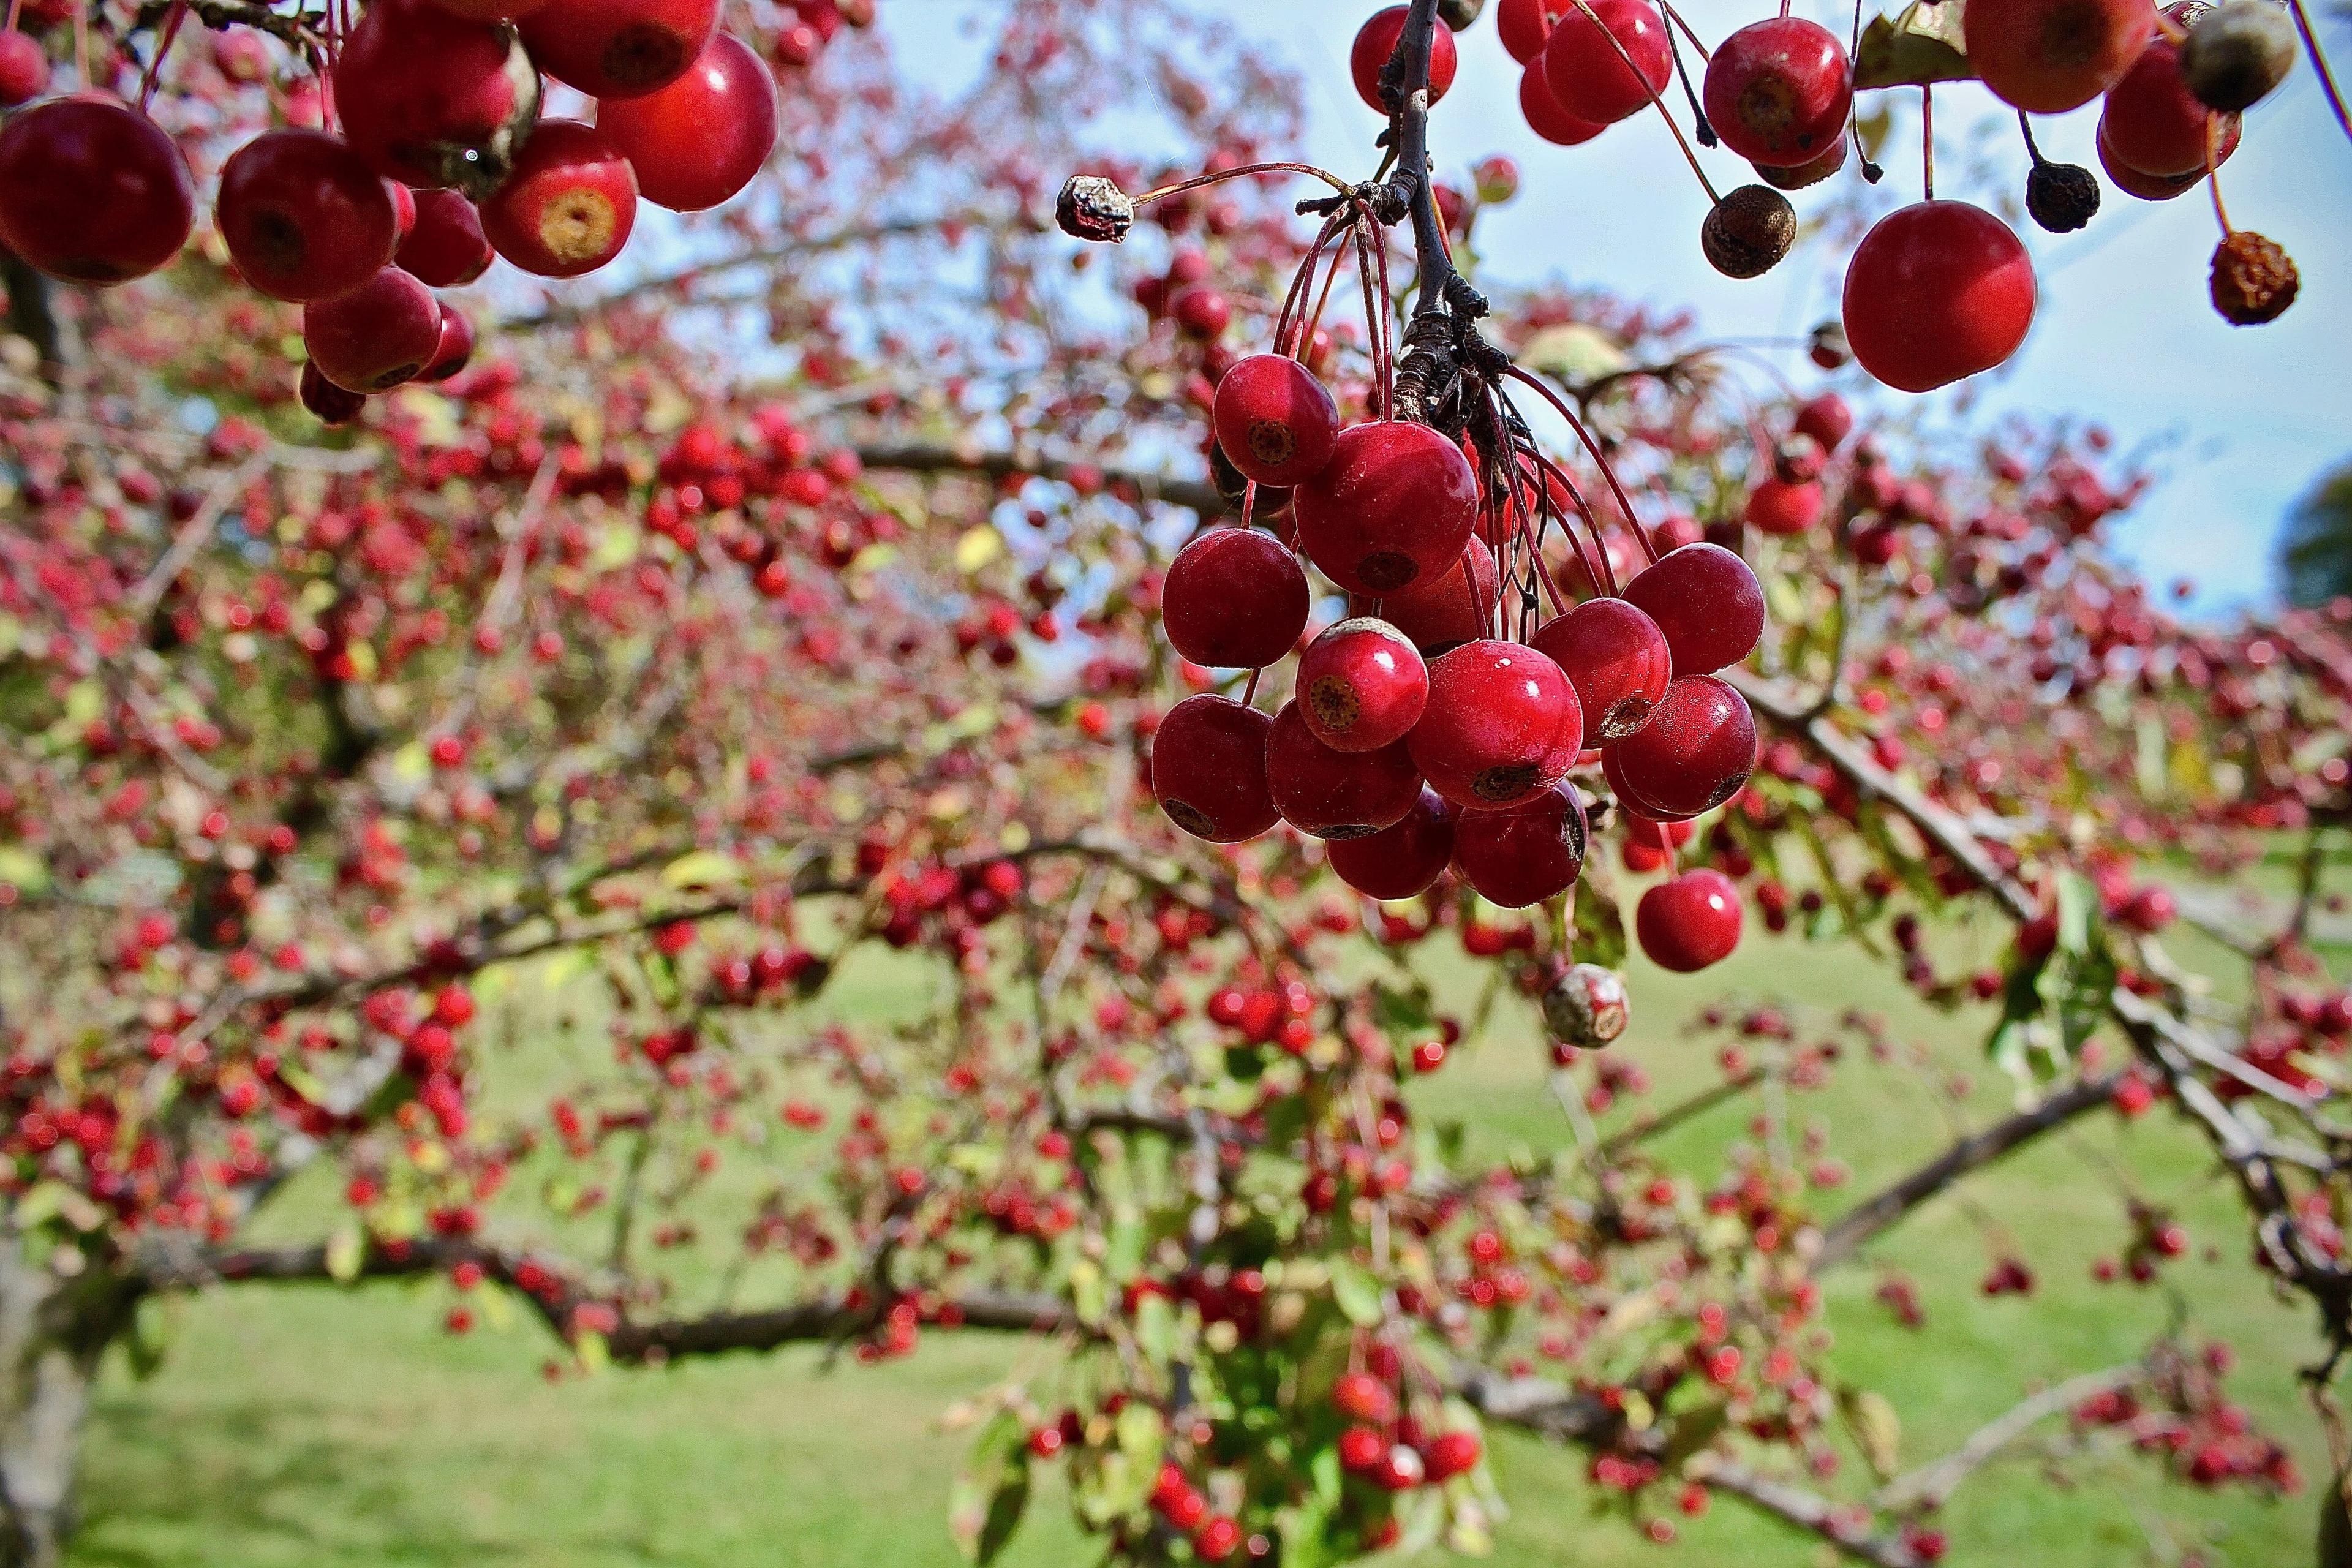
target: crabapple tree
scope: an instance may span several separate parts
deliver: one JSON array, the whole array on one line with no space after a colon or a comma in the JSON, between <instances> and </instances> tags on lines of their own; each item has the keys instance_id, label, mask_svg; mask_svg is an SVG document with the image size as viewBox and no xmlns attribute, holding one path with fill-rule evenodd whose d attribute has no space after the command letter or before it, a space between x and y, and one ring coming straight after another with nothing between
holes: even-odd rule
<instances>
[{"instance_id":1,"label":"crabapple tree","mask_svg":"<svg viewBox=\"0 0 2352 1568\"><path fill-rule=\"evenodd\" d=\"M2088 426L1933 429L1881 411L2008 359L2033 318L2031 256L1990 207L1831 191L1829 238L1855 232L1843 319L1814 332L1803 386L1676 316L1466 273L1479 212L1539 173L1432 143L1465 50L1508 49L1537 132L1601 157L1701 54L1691 134L1759 168L1700 215L1703 252L1735 276L1769 270L1798 233L1787 197L1847 163L1856 94L1975 79L2026 114L2103 104L2111 178L2147 200L2208 181L2296 48L2264 0L2195 14L2084 0L1919 5L1841 40L1787 16L1701 43L1649 0L1393 5L1338 41L1366 105L1367 179L1297 163L1298 87L1173 0L1041 0L984 7L978 79L951 99L913 86L852 0L21 0L1 41L0 215L12 334L0 347L0 1138L11 1243L0 1255L0 1563L60 1562L90 1380L114 1348L152 1355L158 1300L190 1290L436 1279L450 1332L531 1319L553 1378L818 1341L875 1362L957 1331L1052 1336L1052 1370L982 1400L947 1522L982 1562L1017 1532L1046 1464L1111 1562L1317 1564L1491 1535L1490 1426L1556 1440L1657 1541L1721 1494L1879 1568L1937 1562L1950 1493L2045 1417L2112 1436L2197 1487L2295 1488L2294 1464L2227 1392L2226 1323L2180 1323L2134 1358L2042 1392L1949 1457L1871 1484L1839 1481L1842 1430L1884 1459L1892 1407L1840 1365L1822 1287L1914 1211L2017 1148L2091 1117L2166 1117L2243 1203L2245 1263L2311 1310L2310 1395L2340 1447L2331 1389L2352 1333L2340 1088L2352 1004L2311 951L2351 801L2352 602L2221 627L2182 622L2103 549L2139 485ZM1880 1018L1748 997L1696 1019L1722 1075L1688 1101L1652 1103L1628 952L1686 973L1723 962L1755 928L1875 953L1927 1004L1982 1016L2018 1107L1858 1187L1825 1125L1790 1131L1790 1097L1919 1065ZM1563 1112L1549 1153L1502 1161L1426 1110L1423 1088L1472 1048L1539 1064ZM2212 291L2232 320L2285 309L2293 264L2227 220ZM2121 1182L2100 1268L2147 1283L2190 1241ZM2239 871L2288 842L2297 881L2259 930L2169 882ZM2243 1004L2223 1010L2165 942L2185 917L2216 928ZM1753 1100L1764 1132L1678 1162L1658 1135ZM2087 218L2097 179L2032 155L2027 207ZM2027 1261L1997 1250L1984 1289L2030 1293ZM1468 970L1480 1002L1450 1008L1433 976Z\"/></svg>"}]
</instances>

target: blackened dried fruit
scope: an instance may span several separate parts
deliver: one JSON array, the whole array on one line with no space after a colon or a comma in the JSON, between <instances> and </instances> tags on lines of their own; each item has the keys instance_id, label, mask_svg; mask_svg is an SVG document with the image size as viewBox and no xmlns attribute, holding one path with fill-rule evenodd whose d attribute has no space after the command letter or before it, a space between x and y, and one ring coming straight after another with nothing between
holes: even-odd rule
<instances>
[{"instance_id":1,"label":"blackened dried fruit","mask_svg":"<svg viewBox=\"0 0 2352 1568\"><path fill-rule=\"evenodd\" d=\"M1710 211L1702 228L1703 249L1713 267L1728 277L1744 279L1760 276L1782 259L1793 246L1797 234L1797 216L1786 197L1762 184L1742 185L1719 200Z\"/></svg>"},{"instance_id":2,"label":"blackened dried fruit","mask_svg":"<svg viewBox=\"0 0 2352 1568\"><path fill-rule=\"evenodd\" d=\"M1056 219L1062 230L1072 237L1090 241L1115 243L1124 239L1136 219L1134 200L1113 181L1097 175L1074 175L1066 183L1057 200Z\"/></svg>"},{"instance_id":3,"label":"blackened dried fruit","mask_svg":"<svg viewBox=\"0 0 2352 1568\"><path fill-rule=\"evenodd\" d=\"M2070 233L2084 227L2100 208L2101 194L2097 179L2087 168L2073 164L2038 161L2028 176L2025 203L2030 215L2040 226L2052 233Z\"/></svg>"},{"instance_id":4,"label":"blackened dried fruit","mask_svg":"<svg viewBox=\"0 0 2352 1568\"><path fill-rule=\"evenodd\" d=\"M2263 324L2275 320L2293 304L2299 289L2299 271L2282 247L2253 231L2241 230L2230 234L2216 247L2211 263L2211 296L2217 311L2235 325Z\"/></svg>"}]
</instances>

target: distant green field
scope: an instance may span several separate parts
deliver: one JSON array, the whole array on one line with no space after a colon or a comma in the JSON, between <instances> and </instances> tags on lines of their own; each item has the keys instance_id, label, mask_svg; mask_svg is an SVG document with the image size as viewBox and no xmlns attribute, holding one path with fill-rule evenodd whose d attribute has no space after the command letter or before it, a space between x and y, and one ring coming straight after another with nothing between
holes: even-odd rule
<instances>
[{"instance_id":1,"label":"distant green field","mask_svg":"<svg viewBox=\"0 0 2352 1568\"><path fill-rule=\"evenodd\" d=\"M437 1327L446 1298L438 1288L375 1288L347 1299L324 1289L240 1289L179 1305L170 1360L146 1383L112 1368L90 1434L77 1568L356 1568L362 1564L743 1568L946 1568L958 1560L944 1528L946 1490L961 1439L935 1425L944 1407L1019 1367L1030 1346L935 1334L913 1361L868 1369L804 1352L547 1384L537 1370L550 1347L525 1323L453 1339ZM1975 1220L1948 1197L1916 1215L1873 1254L1916 1279L1929 1321L1924 1334L1901 1330L1873 1300L1878 1272L1867 1262L1832 1276L1828 1302L1840 1372L1887 1393L1906 1415L1905 1462L1933 1458L2037 1384L2129 1358L2178 1306L2244 1352L2234 1388L2317 1478L2323 1451L2293 1376L2313 1342L2307 1320L2274 1300L2246 1268L2242 1215L2195 1140L2159 1112L2127 1129L2105 1117L2032 1148L1967 1190L1977 1214L2004 1227L2042 1281L2032 1299L1986 1300L1976 1289L1989 1258ZM2199 1550L2210 1563L2273 1568L2311 1561L2312 1488L2275 1507L2239 1491L2215 1496L2163 1482L2136 1460L2079 1465L2062 1491L2018 1462L1982 1473L1945 1512L1957 1562L2119 1567ZM2010 1090L1981 1061L1982 1018L1946 1019L1919 1009L1875 963L1847 951L1755 938L1732 964L1689 981L1635 965L1635 1033L1622 1046L1651 1068L1664 1104L1715 1072L1678 1027L1695 1005L1728 991L1881 1008L1974 1085L1972 1118L2000 1115ZM1619 1513L1597 1520L1577 1457L1506 1437L1496 1462L1513 1508L1493 1561L1508 1568L1603 1568L1665 1561ZM1559 1146L1567 1130L1540 1089L1540 1051L1528 1019L1506 1012L1493 1033L1417 1089L1425 1114L1465 1119L1484 1151ZM1829 1122L1862 1194L1924 1158L1949 1136L1925 1088L1905 1068L1853 1065L1791 1113ZM2121 1245L2124 1225L2098 1163L2125 1171L2145 1198L2178 1206L2196 1244L2156 1290L2094 1285L2089 1260ZM1821 1547L1723 1503L1684 1532L1688 1563L1811 1568ZM1011 1560L1025 1568L1063 1568L1094 1560L1045 1488ZM1676 1133L1675 1153L1697 1160L1748 1131L1744 1106ZM1465 971L1432 957L1442 990L1454 994Z\"/></svg>"}]
</instances>

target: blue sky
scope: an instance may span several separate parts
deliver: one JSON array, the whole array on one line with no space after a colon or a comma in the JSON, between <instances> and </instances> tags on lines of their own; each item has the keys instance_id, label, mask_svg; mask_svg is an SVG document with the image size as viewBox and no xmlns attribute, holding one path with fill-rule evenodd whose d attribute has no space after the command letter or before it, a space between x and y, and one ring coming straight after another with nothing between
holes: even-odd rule
<instances>
[{"instance_id":1,"label":"blue sky","mask_svg":"<svg viewBox=\"0 0 2352 1568\"><path fill-rule=\"evenodd\" d=\"M2218 232L2204 193L2151 205L2107 190L2105 209L2085 232L2058 237L2029 230L2043 287L2036 330L2007 374L1985 384L1955 416L1983 420L2008 411L2096 418L2116 432L2119 449L2165 442L2161 483L2113 529L2113 547L2158 583L2190 578L2198 611L2214 615L2271 596L2273 544L2286 510L2321 472L2352 455L2352 146L2332 122L2314 74L2301 63L2285 88L2255 110L2221 184L2234 222L2279 240L2302 268L2303 294L2287 316L2270 328L2233 329L2213 313L2205 294L2208 259ZM1481 219L1480 249L1488 275L1523 282L1556 277L1669 306L1693 305L1709 337L1759 337L1800 332L1834 311L1840 271L1818 246L1759 280L1734 283L1708 268L1695 242L1705 203L1662 125L1636 120L1579 149L1552 148L1528 132L1517 110L1517 70L1495 36L1490 15L1465 38L1458 82L1433 116L1433 141L1443 172L1457 173L1487 153L1511 153L1524 171L1523 195ZM1370 172L1377 118L1358 100L1347 76L1346 50L1371 0L1191 0L1297 69L1307 84L1308 158L1345 174ZM905 59L945 85L970 68L970 34L955 24L987 0L884 0L879 14ZM1938 95L1938 143L1952 169L1975 129L2003 110L1976 84L1954 84ZM2036 127L2048 156L2091 163L2096 105ZM1688 0L1685 15L1710 40L1769 12L1763 5ZM2352 27L2339 17L2322 24L2341 81L2352 73ZM1916 197L1920 171L1911 156L1889 161L1889 187ZM1702 154L1720 187L1739 182L1745 165L1721 153ZM1805 0L1798 8L1843 30L1849 23ZM1895 401L1955 404L1948 393Z\"/></svg>"}]
</instances>

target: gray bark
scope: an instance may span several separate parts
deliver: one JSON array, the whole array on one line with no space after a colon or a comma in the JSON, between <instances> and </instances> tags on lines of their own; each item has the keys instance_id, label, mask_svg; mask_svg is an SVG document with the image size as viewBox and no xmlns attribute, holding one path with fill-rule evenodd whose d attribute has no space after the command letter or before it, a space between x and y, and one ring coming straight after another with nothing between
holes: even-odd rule
<instances>
[{"instance_id":1,"label":"gray bark","mask_svg":"<svg viewBox=\"0 0 2352 1568\"><path fill-rule=\"evenodd\" d=\"M0 1234L0 1568L58 1568L74 1522L75 1480L81 1435L99 1367L106 1348L126 1325L135 1295L118 1279L87 1275L69 1280L25 1259L17 1237Z\"/></svg>"}]
</instances>

